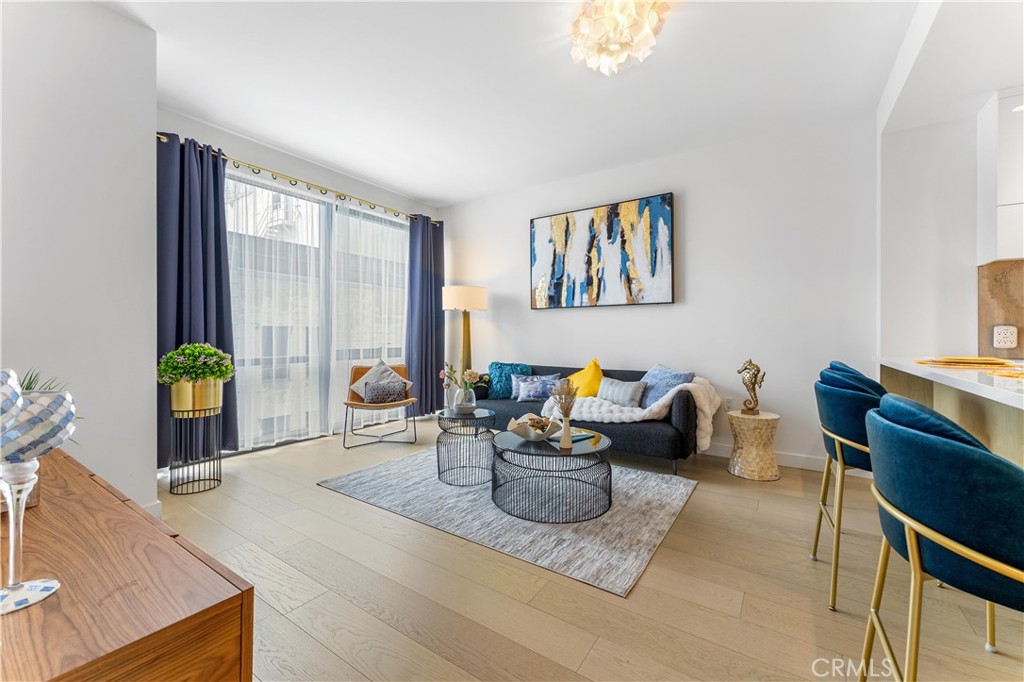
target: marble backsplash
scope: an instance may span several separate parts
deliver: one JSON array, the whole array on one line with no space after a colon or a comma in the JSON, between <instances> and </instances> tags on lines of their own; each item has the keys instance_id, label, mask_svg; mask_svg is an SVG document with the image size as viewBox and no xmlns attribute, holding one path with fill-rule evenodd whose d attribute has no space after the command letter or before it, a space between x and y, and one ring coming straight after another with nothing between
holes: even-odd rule
<instances>
[{"instance_id":1,"label":"marble backsplash","mask_svg":"<svg viewBox=\"0 0 1024 682\"><path fill-rule=\"evenodd\" d=\"M994 261L978 267L978 328L979 332L978 351L979 355L1015 359L1024 359L1024 259L1009 259ZM1018 328L1018 346L1013 349L997 349L993 347L993 327L998 325L1012 325Z\"/></svg>"}]
</instances>

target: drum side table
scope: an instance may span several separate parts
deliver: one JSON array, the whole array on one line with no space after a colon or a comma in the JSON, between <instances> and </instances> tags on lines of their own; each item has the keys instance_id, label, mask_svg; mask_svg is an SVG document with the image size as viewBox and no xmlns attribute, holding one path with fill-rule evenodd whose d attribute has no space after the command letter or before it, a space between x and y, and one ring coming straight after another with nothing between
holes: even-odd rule
<instances>
[{"instance_id":1,"label":"drum side table","mask_svg":"<svg viewBox=\"0 0 1024 682\"><path fill-rule=\"evenodd\" d=\"M753 480L770 481L779 479L780 474L774 449L774 439L780 415L764 411L757 415L747 415L738 409L727 412L734 443L727 471L736 476Z\"/></svg>"}]
</instances>

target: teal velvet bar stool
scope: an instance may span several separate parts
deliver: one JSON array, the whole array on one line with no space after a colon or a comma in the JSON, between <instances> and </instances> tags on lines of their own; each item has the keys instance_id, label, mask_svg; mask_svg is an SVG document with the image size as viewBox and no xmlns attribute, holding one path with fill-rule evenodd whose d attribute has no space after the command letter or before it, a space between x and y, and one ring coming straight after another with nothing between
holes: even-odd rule
<instances>
[{"instance_id":1,"label":"teal velvet bar stool","mask_svg":"<svg viewBox=\"0 0 1024 682\"><path fill-rule=\"evenodd\" d=\"M831 366L820 373L815 389L821 431L829 458L824 467L814 537L809 558L816 560L823 518L833 533L832 560L828 609L836 611L837 587L842 521L842 511L846 472L853 468L871 471L871 460L864 423L865 416L869 410L877 408L885 389L871 379L841 363L833 362ZM834 468L836 478L832 513L827 509L828 488Z\"/></svg>"},{"instance_id":2,"label":"teal velvet bar stool","mask_svg":"<svg viewBox=\"0 0 1024 682\"><path fill-rule=\"evenodd\" d=\"M881 384L848 365L839 361L831 361L828 369L832 371L841 373L853 377L860 384L864 387L880 396L887 394L887 391Z\"/></svg>"},{"instance_id":3,"label":"teal velvet bar stool","mask_svg":"<svg viewBox=\"0 0 1024 682\"><path fill-rule=\"evenodd\" d=\"M1024 469L996 455L958 425L929 408L901 396L887 395L880 400L880 407L867 413L866 428L871 450L874 479L872 491L877 501L883 536L862 657L862 682L876 633L891 662L897 661L879 614L891 548L910 563L911 575L907 643L902 677L897 664L894 668L895 679L916 680L921 616L922 582L930 577L987 601L987 649L995 650L994 602L1024 612Z\"/></svg>"}]
</instances>

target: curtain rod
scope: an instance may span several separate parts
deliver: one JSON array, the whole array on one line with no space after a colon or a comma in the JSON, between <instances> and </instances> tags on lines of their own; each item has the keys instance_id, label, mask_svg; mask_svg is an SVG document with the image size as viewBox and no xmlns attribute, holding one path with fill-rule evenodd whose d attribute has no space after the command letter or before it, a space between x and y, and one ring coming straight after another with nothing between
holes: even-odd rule
<instances>
[{"instance_id":1,"label":"curtain rod","mask_svg":"<svg viewBox=\"0 0 1024 682\"><path fill-rule=\"evenodd\" d=\"M248 168L258 175L263 172L267 172L275 179L285 179L293 186L304 184L308 190L316 189L323 194L333 193L336 198L343 200L353 200L374 210L381 210L399 217L412 218L412 214L364 199L310 182L279 173L229 156L221 152L215 152L225 159L233 163L236 168L243 166ZM169 142L169 137L156 132L156 138L161 142ZM431 225L438 225L441 223L432 220Z\"/></svg>"}]
</instances>

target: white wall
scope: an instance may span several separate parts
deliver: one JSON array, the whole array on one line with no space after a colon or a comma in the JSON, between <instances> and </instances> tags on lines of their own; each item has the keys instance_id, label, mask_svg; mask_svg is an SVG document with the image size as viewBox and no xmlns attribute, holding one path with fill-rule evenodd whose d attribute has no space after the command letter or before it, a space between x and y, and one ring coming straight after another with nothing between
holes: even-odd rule
<instances>
[{"instance_id":1,"label":"white wall","mask_svg":"<svg viewBox=\"0 0 1024 682\"><path fill-rule=\"evenodd\" d=\"M156 34L100 6L87 3L52 4L4 3L2 7L3 96L2 307L2 365L23 371L32 367L61 378L75 397L82 420L69 450L84 464L150 510L158 513L155 476L156 400L155 155L153 133L156 121Z\"/></svg>"},{"instance_id":2,"label":"white wall","mask_svg":"<svg viewBox=\"0 0 1024 682\"><path fill-rule=\"evenodd\" d=\"M356 178L289 154L260 141L254 140L177 112L160 107L157 112L157 122L159 130L173 133L221 148L228 156L287 175L370 200L407 213L422 213L435 218L438 212L436 208Z\"/></svg>"},{"instance_id":3,"label":"white wall","mask_svg":"<svg viewBox=\"0 0 1024 682\"><path fill-rule=\"evenodd\" d=\"M723 396L745 396L735 370L750 356L766 371L761 408L783 415L775 443L782 463L814 467L824 458L813 391L818 371L832 359L842 359L872 374L875 337L875 195L874 116L866 113L862 118L799 133L712 146L494 196L445 209L444 216L454 250L447 280L452 283L485 285L490 289L491 310L473 314L474 366L484 369L491 360L581 366L594 356L607 368L646 369L658 361L681 370L693 370L713 382ZM529 221L533 217L668 191L674 192L676 303L669 305L534 311L530 310ZM713 452L728 452L731 436L721 413L716 420ZM450 318L448 357L453 360L459 353L457 319Z\"/></svg>"},{"instance_id":4,"label":"white wall","mask_svg":"<svg viewBox=\"0 0 1024 682\"><path fill-rule=\"evenodd\" d=\"M881 352L882 356L973 355L977 353L977 144L977 116L883 135L881 151L881 217L882 221L880 270L881 302Z\"/></svg>"}]
</instances>

